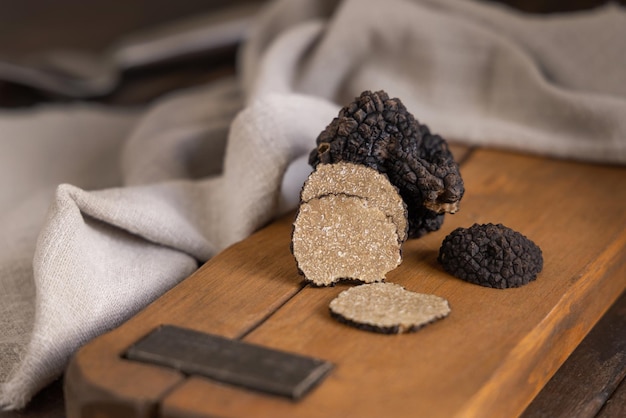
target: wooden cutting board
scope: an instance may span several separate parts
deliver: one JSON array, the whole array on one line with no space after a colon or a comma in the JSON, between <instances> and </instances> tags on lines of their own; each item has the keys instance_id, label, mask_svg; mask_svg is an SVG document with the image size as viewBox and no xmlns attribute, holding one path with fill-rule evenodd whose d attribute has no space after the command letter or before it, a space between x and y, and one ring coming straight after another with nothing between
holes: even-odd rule
<instances>
[{"instance_id":1,"label":"wooden cutting board","mask_svg":"<svg viewBox=\"0 0 626 418\"><path fill-rule=\"evenodd\" d=\"M455 148L467 189L458 214L447 215L442 230L404 244L402 265L387 275L387 281L397 283L412 291L435 294L447 298L452 309L450 316L409 335L382 335L354 329L333 320L328 313L328 303L350 284L316 289L302 283L289 249L292 213L214 257L195 273L120 327L90 342L73 357L65 377L67 417L107 416L168 417L384 417L510 417L519 415L607 309L626 287L626 172L624 168L570 162L482 149L471 151ZM336 367L318 387L298 402L180 373L172 369L123 359L120 355L132 344L161 324L171 324L328 360ZM499 290L468 284L445 273L435 260L443 238L458 226L468 227L475 223L502 223L528 236L544 250L544 268L537 280L522 288Z\"/></svg>"}]
</instances>

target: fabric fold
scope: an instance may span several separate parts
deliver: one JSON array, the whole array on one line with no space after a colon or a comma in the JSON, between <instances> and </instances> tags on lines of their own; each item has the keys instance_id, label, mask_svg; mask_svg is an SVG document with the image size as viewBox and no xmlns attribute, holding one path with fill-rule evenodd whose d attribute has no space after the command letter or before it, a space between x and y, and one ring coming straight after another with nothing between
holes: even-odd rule
<instances>
[{"instance_id":1,"label":"fabric fold","mask_svg":"<svg viewBox=\"0 0 626 418\"><path fill-rule=\"evenodd\" d=\"M60 374L75 349L97 335L107 331L136 312L196 269L197 261L183 252L145 241L114 226L83 214L73 195L76 189L60 185L45 226L38 240L34 258L35 310L32 333L19 362L2 387L2 397L15 405L23 405L32 394L33 388L40 388Z\"/></svg>"},{"instance_id":2,"label":"fabric fold","mask_svg":"<svg viewBox=\"0 0 626 418\"><path fill-rule=\"evenodd\" d=\"M302 184L311 168L305 167L291 173L292 185L281 190L283 177L293 159L308 152L311 140L317 133L318 126L336 114L337 106L319 99L296 95L286 96L268 96L254 102L236 117L230 129L222 170L219 175L198 179L179 179L92 191L86 191L68 184L59 185L34 251L33 272L36 293L31 330L22 330L30 335L17 363L1 388L3 397L15 405L24 405L32 394L60 374L74 350L92 338L118 325L194 271L199 262L204 262L219 251L244 238L269 221L278 213L282 197L298 194L293 185ZM298 114L307 116L298 124L289 123Z\"/></svg>"},{"instance_id":3,"label":"fabric fold","mask_svg":"<svg viewBox=\"0 0 626 418\"><path fill-rule=\"evenodd\" d=\"M309 53L299 65L301 69L295 89L306 94L318 95L340 103L347 103L364 90L386 90L391 96L400 97L418 119L445 137L474 145L491 146L581 160L620 163L626 162L626 120L619 116L626 114L626 100L597 92L583 92L584 86L569 90L557 82L578 68L563 65L548 75L543 72L541 56L526 47L525 38L534 39L532 31L519 33L516 39L498 28L508 21L519 23L520 17L502 14L492 28L481 19L473 20L457 13L450 13L458 2L449 1L444 6L394 0L368 4L367 15L362 12L363 4L357 0L349 0L342 3ZM614 21L625 12L608 7L604 12L591 15L592 28L599 28L602 20L598 15ZM527 25L532 29L549 34L550 21L528 18ZM612 74L626 67L626 53L616 58L621 64L609 66ZM577 47L580 53L597 48L594 43L582 43ZM587 77L591 82L603 77L603 71ZM559 51L561 43L555 43L549 50ZM554 36L544 40L548 45Z\"/></svg>"},{"instance_id":4,"label":"fabric fold","mask_svg":"<svg viewBox=\"0 0 626 418\"><path fill-rule=\"evenodd\" d=\"M275 0L260 13L241 52L237 77L175 92L142 109L113 109L102 106L59 104L0 114L0 243L0 405L8 409L21 408L41 388L61 374L70 356L83 344L118 325L187 276L203 262L297 205L300 188L311 170L306 161L319 133L337 116L338 109L365 90L383 90L401 99L418 120L448 139L471 145L494 147L590 162L626 164L626 43L626 12L615 4L585 12L548 16L529 15L491 4L464 0Z\"/></svg>"}]
</instances>

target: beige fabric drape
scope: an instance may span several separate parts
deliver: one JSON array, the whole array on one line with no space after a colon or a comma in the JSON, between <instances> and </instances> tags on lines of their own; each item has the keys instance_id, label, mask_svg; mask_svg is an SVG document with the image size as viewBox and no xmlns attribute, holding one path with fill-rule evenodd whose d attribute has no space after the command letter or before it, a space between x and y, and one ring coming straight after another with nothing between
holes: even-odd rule
<instances>
[{"instance_id":1,"label":"beige fabric drape","mask_svg":"<svg viewBox=\"0 0 626 418\"><path fill-rule=\"evenodd\" d=\"M8 409L21 408L38 390L62 373L71 354L88 340L116 326L192 272L202 262L229 245L241 239L297 203L299 189L309 170L305 156L314 146L315 138L343 105L365 90L383 89L402 100L417 119L439 134L460 142L511 149L562 158L623 164L626 158L626 13L616 5L590 11L544 17L519 14L505 8L463 0L427 0L403 1L349 0L343 1L281 0L271 3L258 18L241 56L239 77L172 94L145 109L110 109L93 104L51 105L0 114L0 404Z\"/></svg>"}]
</instances>

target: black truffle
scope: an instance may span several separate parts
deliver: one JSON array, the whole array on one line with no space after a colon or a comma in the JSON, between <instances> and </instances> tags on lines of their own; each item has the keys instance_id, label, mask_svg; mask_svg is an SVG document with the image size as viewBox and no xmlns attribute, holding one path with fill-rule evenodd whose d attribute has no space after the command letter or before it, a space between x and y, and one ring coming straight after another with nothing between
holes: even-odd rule
<instances>
[{"instance_id":1,"label":"black truffle","mask_svg":"<svg viewBox=\"0 0 626 418\"><path fill-rule=\"evenodd\" d=\"M488 287L499 288L519 287L533 281L542 269L543 263L542 251L536 244L523 235L501 224L475 224L469 228L458 228L451 232L444 240L440 249L438 260L446 271L455 276L466 281Z\"/></svg>"},{"instance_id":2,"label":"black truffle","mask_svg":"<svg viewBox=\"0 0 626 418\"><path fill-rule=\"evenodd\" d=\"M386 174L399 191L408 208L409 238L415 238L440 228L445 212L455 213L464 192L464 188L458 165L454 160L446 142L442 137L431 133L426 125L420 124L398 98L391 98L383 91L373 92L365 91L351 103L340 110L339 114L317 138L317 148L311 152L309 162L313 167L322 164L344 161L366 165Z\"/></svg>"},{"instance_id":3,"label":"black truffle","mask_svg":"<svg viewBox=\"0 0 626 418\"><path fill-rule=\"evenodd\" d=\"M398 284L388 283L374 283L356 286L343 291L334 299L329 304L331 316L341 322L363 330L387 334L396 334L416 331L426 325L449 315L450 309L447 299L434 295L418 293L407 290Z\"/></svg>"}]
</instances>

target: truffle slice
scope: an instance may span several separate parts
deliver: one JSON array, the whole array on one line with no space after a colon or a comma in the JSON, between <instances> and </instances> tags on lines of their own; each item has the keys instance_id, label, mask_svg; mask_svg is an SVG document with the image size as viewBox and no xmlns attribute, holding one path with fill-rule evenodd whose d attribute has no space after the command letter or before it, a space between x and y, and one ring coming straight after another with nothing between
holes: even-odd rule
<instances>
[{"instance_id":1,"label":"truffle slice","mask_svg":"<svg viewBox=\"0 0 626 418\"><path fill-rule=\"evenodd\" d=\"M300 197L302 202L307 202L312 199L331 194L342 194L364 198L382 210L393 222L397 227L398 240L402 243L407 239L407 230L408 226L406 205L399 194L397 188L392 185L386 175L382 174L371 168L363 165L346 162L341 162L334 164L321 164L308 178L303 187Z\"/></svg>"},{"instance_id":2,"label":"truffle slice","mask_svg":"<svg viewBox=\"0 0 626 418\"><path fill-rule=\"evenodd\" d=\"M536 244L520 233L500 224L475 224L469 228L458 228L451 232L444 240L440 249L438 260L446 271L455 276L466 281L487 287L498 288L508 288L522 286L534 280L543 267L542 251Z\"/></svg>"},{"instance_id":3,"label":"truffle slice","mask_svg":"<svg viewBox=\"0 0 626 418\"><path fill-rule=\"evenodd\" d=\"M298 268L307 280L319 286L330 285L342 279L350 279L368 283L384 280L386 273L399 265L401 261L401 250L396 231L397 227L377 206L360 197L341 195L324 196L312 199L300 205L294 224L292 238L292 252L297 262Z\"/></svg>"},{"instance_id":4,"label":"truffle slice","mask_svg":"<svg viewBox=\"0 0 626 418\"><path fill-rule=\"evenodd\" d=\"M453 213L458 210L459 203L464 193L464 187L459 168L452 155L445 140L441 136L431 133L427 126L419 123L398 98L391 98L383 91L374 92L364 91L358 98L340 110L338 116L321 132L316 141L318 147L310 153L309 163L314 167L323 164L347 161L368 166L386 174L393 185L397 187L408 208L409 238L415 238L439 229L442 224L445 212Z\"/></svg>"},{"instance_id":5,"label":"truffle slice","mask_svg":"<svg viewBox=\"0 0 626 418\"><path fill-rule=\"evenodd\" d=\"M343 323L365 330L389 334L404 333L414 331L438 319L445 317L451 312L447 300L435 295L417 293L405 290L402 286L391 283L376 283L353 287L340 293L329 305L331 316Z\"/></svg>"}]
</instances>

